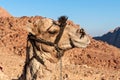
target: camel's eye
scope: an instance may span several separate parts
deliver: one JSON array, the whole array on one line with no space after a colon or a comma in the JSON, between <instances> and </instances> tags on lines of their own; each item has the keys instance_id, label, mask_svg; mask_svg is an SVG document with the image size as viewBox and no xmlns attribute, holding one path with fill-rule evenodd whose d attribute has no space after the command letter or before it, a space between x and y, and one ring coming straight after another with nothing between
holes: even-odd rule
<instances>
[{"instance_id":1,"label":"camel's eye","mask_svg":"<svg viewBox=\"0 0 120 80\"><path fill-rule=\"evenodd\" d=\"M55 26L52 26L48 28L47 31L49 34L54 34L58 33L59 28Z\"/></svg>"},{"instance_id":2,"label":"camel's eye","mask_svg":"<svg viewBox=\"0 0 120 80\"><path fill-rule=\"evenodd\" d=\"M59 31L56 30L52 30L54 31L47 31L51 34L55 34Z\"/></svg>"}]
</instances>

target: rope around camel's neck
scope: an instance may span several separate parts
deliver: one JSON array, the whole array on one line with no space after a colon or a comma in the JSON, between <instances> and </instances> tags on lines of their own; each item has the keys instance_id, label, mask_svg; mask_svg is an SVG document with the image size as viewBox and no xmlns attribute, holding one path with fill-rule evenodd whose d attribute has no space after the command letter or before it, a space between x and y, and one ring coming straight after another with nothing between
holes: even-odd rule
<instances>
[{"instance_id":1,"label":"rope around camel's neck","mask_svg":"<svg viewBox=\"0 0 120 80\"><path fill-rule=\"evenodd\" d=\"M66 22L68 18L65 16L61 16L58 21L60 23L59 27L60 25L60 29L59 33L56 38L54 42L54 43L41 39L37 39L36 36L32 35L33 34L28 35L28 42L26 43L30 42L32 44L33 50L33 56L30 60L30 56L29 58L30 54L28 51L26 55L28 55L25 57L29 59L27 60L26 58L26 60L23 73L22 76L25 80L27 79L26 72L27 74L27 69L31 61L32 59L33 61L33 57L34 58L43 65L44 65L44 61L40 58L39 57L38 55L37 57L36 50L37 49L39 48L36 46L37 41L38 42L43 43L50 46L54 46L57 52L57 58L61 59L60 60L60 80L62 80L62 61L61 57L62 55L60 54L63 54L63 51L59 49L61 48L58 47L58 44L63 33L64 29L66 25ZM27 47L28 49L28 44ZM35 78L36 80L36 77Z\"/></svg>"}]
</instances>

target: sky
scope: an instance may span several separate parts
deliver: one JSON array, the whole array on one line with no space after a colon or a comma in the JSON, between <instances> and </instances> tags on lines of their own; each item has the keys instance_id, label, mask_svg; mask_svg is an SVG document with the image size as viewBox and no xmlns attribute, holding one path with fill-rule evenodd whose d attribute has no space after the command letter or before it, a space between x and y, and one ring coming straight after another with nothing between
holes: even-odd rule
<instances>
[{"instance_id":1,"label":"sky","mask_svg":"<svg viewBox=\"0 0 120 80\"><path fill-rule=\"evenodd\" d=\"M119 26L120 26L120 0L0 0L0 6L7 10L10 14L16 17L29 16L41 16L51 18L57 20L58 17L63 15L68 16L68 18L74 22L75 24L79 24L80 26L80 27L84 28L87 33L88 34L92 36L100 36L113 29Z\"/></svg>"}]
</instances>

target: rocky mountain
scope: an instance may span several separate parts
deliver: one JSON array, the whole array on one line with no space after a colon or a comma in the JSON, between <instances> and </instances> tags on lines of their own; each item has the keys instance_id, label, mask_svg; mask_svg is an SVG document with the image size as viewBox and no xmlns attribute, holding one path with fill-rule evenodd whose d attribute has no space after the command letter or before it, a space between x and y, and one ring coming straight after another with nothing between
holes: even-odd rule
<instances>
[{"instance_id":1,"label":"rocky mountain","mask_svg":"<svg viewBox=\"0 0 120 80\"><path fill-rule=\"evenodd\" d=\"M63 57L62 58L62 76L63 80L120 80L120 49L106 43L107 42L98 41L90 37L91 41L91 42L87 48L74 48L69 50L65 52ZM24 16L19 18L15 17L0 17L0 80L17 80L17 79L20 75L22 72L23 67L25 62L26 54L26 50L27 38L28 32L24 29L27 24L28 21L32 23L35 21L44 17L39 16L31 17ZM119 40L120 42L120 39L116 38L111 38L111 34L115 33L114 34L114 36L118 36L120 31L120 29L119 27L114 30L106 34L110 34L107 37L112 41L116 40L117 41ZM59 77L59 75L60 63L53 63L54 64L49 66L50 68L55 66L53 65L56 65L56 69L53 71L57 73L55 74L54 75L58 74ZM52 73L44 73L48 70L44 70L42 71L41 72L42 76L39 77L47 76ZM59 80L59 78L54 76L53 77L55 78L52 80ZM1 7L0 9L0 13L1 13ZM1 15L3 16L3 14L0 14Z\"/></svg>"},{"instance_id":2,"label":"rocky mountain","mask_svg":"<svg viewBox=\"0 0 120 80\"><path fill-rule=\"evenodd\" d=\"M102 36L98 37L94 37L94 39L99 40L101 40L115 46L119 48L120 48L120 27L119 27L115 28L115 29L110 31Z\"/></svg>"},{"instance_id":3,"label":"rocky mountain","mask_svg":"<svg viewBox=\"0 0 120 80\"><path fill-rule=\"evenodd\" d=\"M120 78L120 51L119 49L104 42L95 40L91 38L91 42L87 48L74 48L65 52L64 57L63 55L62 60L63 80L119 80ZM25 16L20 18L12 17L0 18L0 68L1 66L0 73L0 79L3 74L8 78L11 80L12 79L17 79L20 75L22 71L24 64L26 52L26 45L28 32L24 29L27 24L28 21L32 23L37 20L44 17L39 16L31 17L25 17ZM57 67L55 71L56 71L56 74L54 75L58 74L59 70L59 63L54 63L54 64L49 66L49 67L53 67L54 65L58 65L55 67ZM40 72L45 76L48 76L44 72ZM53 80L58 80L58 78L54 76L52 76L56 78ZM112 32L119 31L117 30L116 30Z\"/></svg>"},{"instance_id":4,"label":"rocky mountain","mask_svg":"<svg viewBox=\"0 0 120 80\"><path fill-rule=\"evenodd\" d=\"M0 17L11 17L10 13L9 13L4 9L1 7L0 8Z\"/></svg>"}]
</instances>

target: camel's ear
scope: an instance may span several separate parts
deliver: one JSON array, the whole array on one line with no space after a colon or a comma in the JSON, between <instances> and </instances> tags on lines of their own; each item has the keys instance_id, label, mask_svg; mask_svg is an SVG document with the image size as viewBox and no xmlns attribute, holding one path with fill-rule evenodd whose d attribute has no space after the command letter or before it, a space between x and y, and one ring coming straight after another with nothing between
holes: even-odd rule
<instances>
[{"instance_id":1,"label":"camel's ear","mask_svg":"<svg viewBox=\"0 0 120 80\"><path fill-rule=\"evenodd\" d=\"M41 19L41 20L38 24L39 27L38 27L41 32L43 32L48 31L46 30L50 28L48 27L51 27L53 23L51 19L47 18L45 18Z\"/></svg>"},{"instance_id":2,"label":"camel's ear","mask_svg":"<svg viewBox=\"0 0 120 80\"><path fill-rule=\"evenodd\" d=\"M35 35L35 32L33 31L34 27L32 23L28 23L25 28L26 31Z\"/></svg>"}]
</instances>

